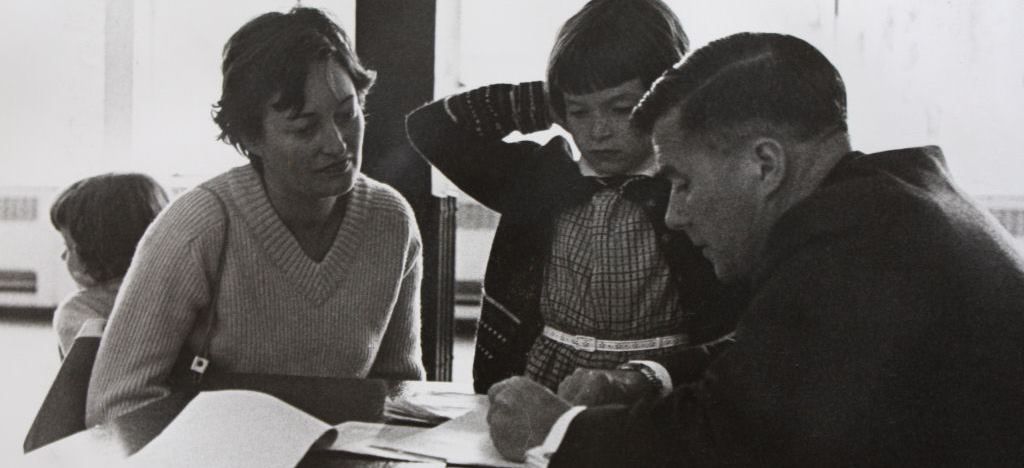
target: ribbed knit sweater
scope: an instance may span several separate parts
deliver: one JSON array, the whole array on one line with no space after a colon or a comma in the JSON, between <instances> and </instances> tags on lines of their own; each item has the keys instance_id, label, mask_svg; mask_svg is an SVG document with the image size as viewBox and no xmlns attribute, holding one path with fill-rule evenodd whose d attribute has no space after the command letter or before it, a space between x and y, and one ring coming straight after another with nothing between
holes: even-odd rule
<instances>
[{"instance_id":1,"label":"ribbed knit sweater","mask_svg":"<svg viewBox=\"0 0 1024 468\"><path fill-rule=\"evenodd\" d=\"M421 239L409 204L392 188L360 174L349 196L347 210L333 245L320 263L309 258L272 207L257 172L249 165L231 170L201 185L217 193L225 201L229 222L214 195L199 187L180 196L158 216L141 241L118 296L99 350L89 387L86 420L91 427L169 394L168 378L183 346L199 350L204 327L197 325L197 317L210 303L215 274L227 224L228 238L217 303L217 321L210 340L211 371L342 377L381 377L420 380L423 376L420 345L419 288L422 273Z\"/></svg>"}]
</instances>

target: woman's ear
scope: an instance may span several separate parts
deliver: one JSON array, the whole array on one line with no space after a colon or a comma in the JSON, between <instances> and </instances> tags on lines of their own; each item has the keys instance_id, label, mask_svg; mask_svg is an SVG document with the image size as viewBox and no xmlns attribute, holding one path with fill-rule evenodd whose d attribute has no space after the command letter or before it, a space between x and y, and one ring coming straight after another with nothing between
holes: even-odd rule
<instances>
[{"instance_id":1,"label":"woman's ear","mask_svg":"<svg viewBox=\"0 0 1024 468\"><path fill-rule=\"evenodd\" d=\"M259 143L258 139L255 139L250 136L241 136L240 140L242 148L247 156L253 156L260 153L259 148Z\"/></svg>"},{"instance_id":2,"label":"woman's ear","mask_svg":"<svg viewBox=\"0 0 1024 468\"><path fill-rule=\"evenodd\" d=\"M786 176L787 166L787 155L784 146L777 139L766 137L760 137L753 142L753 154L759 173L759 177L762 194L769 195L777 191L781 186Z\"/></svg>"}]
</instances>

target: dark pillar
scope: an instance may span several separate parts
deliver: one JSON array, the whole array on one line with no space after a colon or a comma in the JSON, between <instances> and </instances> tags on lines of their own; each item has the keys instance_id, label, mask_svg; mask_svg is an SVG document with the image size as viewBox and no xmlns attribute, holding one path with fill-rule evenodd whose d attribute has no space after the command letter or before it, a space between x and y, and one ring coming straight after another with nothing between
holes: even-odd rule
<instances>
[{"instance_id":1,"label":"dark pillar","mask_svg":"<svg viewBox=\"0 0 1024 468\"><path fill-rule=\"evenodd\" d=\"M430 166L417 155L405 136L404 116L414 108L433 99L436 0L357 0L355 41L357 52L366 65L378 72L377 82L367 98L367 124L365 138L363 171L370 176L394 186L407 198L416 213L424 244L424 275L421 298L423 326L422 330L424 363L430 380L451 380L454 319L454 271L455 201L452 197L438 198L430 193Z\"/></svg>"}]
</instances>

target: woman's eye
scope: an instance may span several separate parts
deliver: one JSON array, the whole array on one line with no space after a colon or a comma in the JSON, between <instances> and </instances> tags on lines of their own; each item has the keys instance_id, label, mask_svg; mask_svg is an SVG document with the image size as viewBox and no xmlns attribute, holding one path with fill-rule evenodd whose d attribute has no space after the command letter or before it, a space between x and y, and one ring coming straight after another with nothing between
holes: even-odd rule
<instances>
[{"instance_id":1,"label":"woman's eye","mask_svg":"<svg viewBox=\"0 0 1024 468\"><path fill-rule=\"evenodd\" d=\"M588 114L587 111L581 110L571 109L567 111L567 115L570 117L577 118L583 118Z\"/></svg>"},{"instance_id":2,"label":"woman's eye","mask_svg":"<svg viewBox=\"0 0 1024 468\"><path fill-rule=\"evenodd\" d=\"M308 125L294 130L294 134L298 136L306 138L314 135L316 130L316 125Z\"/></svg>"},{"instance_id":3,"label":"woman's eye","mask_svg":"<svg viewBox=\"0 0 1024 468\"><path fill-rule=\"evenodd\" d=\"M353 109L352 111L348 111L337 114L335 118L336 123L342 124L346 124L352 121L356 118L356 113Z\"/></svg>"}]
</instances>

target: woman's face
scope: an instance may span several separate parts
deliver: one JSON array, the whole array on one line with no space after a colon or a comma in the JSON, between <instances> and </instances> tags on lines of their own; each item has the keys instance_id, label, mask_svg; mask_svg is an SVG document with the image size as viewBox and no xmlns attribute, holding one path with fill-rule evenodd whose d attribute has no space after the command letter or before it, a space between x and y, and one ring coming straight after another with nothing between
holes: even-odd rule
<instances>
[{"instance_id":1,"label":"woman's face","mask_svg":"<svg viewBox=\"0 0 1024 468\"><path fill-rule=\"evenodd\" d=\"M307 198L318 199L346 194L351 190L361 166L361 151L365 121L355 88L349 75L334 59L311 64L305 85L305 106L298 112L287 110L280 111L273 108L277 96L267 103L267 110L263 120L263 137L251 145L247 145L251 153L261 158L264 170L264 180L269 192L292 198Z\"/></svg>"},{"instance_id":2,"label":"woman's face","mask_svg":"<svg viewBox=\"0 0 1024 468\"><path fill-rule=\"evenodd\" d=\"M85 267L77 250L76 244L66 229L60 229L59 231L64 241L65 248L61 255L61 259L65 262L68 271L75 283L82 287L89 287L94 286L98 283L86 273Z\"/></svg>"}]
</instances>

